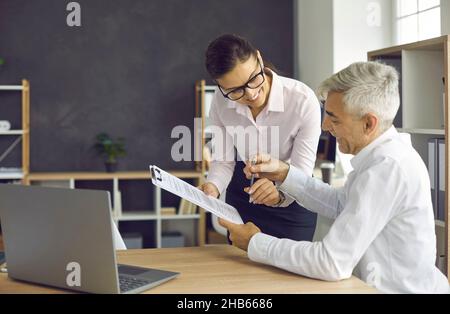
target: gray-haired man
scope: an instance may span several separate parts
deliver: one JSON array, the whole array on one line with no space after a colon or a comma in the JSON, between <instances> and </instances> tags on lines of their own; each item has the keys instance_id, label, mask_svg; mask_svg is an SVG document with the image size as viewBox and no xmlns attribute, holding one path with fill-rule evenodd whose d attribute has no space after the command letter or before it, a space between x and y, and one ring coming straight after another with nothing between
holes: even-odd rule
<instances>
[{"instance_id":1,"label":"gray-haired man","mask_svg":"<svg viewBox=\"0 0 450 314\"><path fill-rule=\"evenodd\" d=\"M249 258L255 261L271 265L309 277L330 281L335 281L349 278L352 273L384 292L391 293L449 293L449 285L446 277L435 267L436 251L435 227L430 192L430 183L427 170L421 158L412 146L409 135L398 133L392 124L399 107L398 75L394 68L374 62L365 62L352 65L323 82L319 89L319 94L325 101L326 116L322 128L332 133L337 139L341 152L354 155L352 162L354 170L349 176L344 188L336 189L303 174L300 170L266 156L258 156L259 164L255 166L248 165L245 170L247 177L252 173L279 183L282 191L293 197L307 209L336 220L322 242L298 242L276 238L263 234L254 224L239 226L221 220L222 225L229 229L232 243L248 252ZM264 196L257 183L248 189L254 200Z\"/></svg>"}]
</instances>

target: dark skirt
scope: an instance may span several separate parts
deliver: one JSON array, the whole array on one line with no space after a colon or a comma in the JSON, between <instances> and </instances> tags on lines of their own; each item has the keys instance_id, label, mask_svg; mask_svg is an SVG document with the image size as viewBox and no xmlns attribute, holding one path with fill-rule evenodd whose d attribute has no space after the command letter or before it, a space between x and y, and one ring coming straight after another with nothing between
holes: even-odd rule
<instances>
[{"instance_id":1,"label":"dark skirt","mask_svg":"<svg viewBox=\"0 0 450 314\"><path fill-rule=\"evenodd\" d=\"M249 196L243 189L249 186L250 182L245 176L243 171L245 163L237 161L235 167L233 177L226 191L226 202L236 208L243 219L244 223L251 222L260 228L263 233L279 238L295 240L296 241L312 241L316 226L317 218L317 214L309 211L302 207L298 203L294 202L288 207L270 207L263 205L258 205L249 203Z\"/></svg>"}]
</instances>

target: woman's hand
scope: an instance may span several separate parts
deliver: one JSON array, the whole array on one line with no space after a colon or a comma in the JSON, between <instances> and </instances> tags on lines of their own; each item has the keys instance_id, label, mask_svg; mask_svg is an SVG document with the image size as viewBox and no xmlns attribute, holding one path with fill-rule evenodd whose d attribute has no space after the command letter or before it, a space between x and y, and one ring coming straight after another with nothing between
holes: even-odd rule
<instances>
[{"instance_id":1,"label":"woman's hand","mask_svg":"<svg viewBox=\"0 0 450 314\"><path fill-rule=\"evenodd\" d=\"M243 190L251 195L252 202L255 204L262 204L268 206L274 206L279 203L281 199L280 194L273 182L264 178L257 181L252 187L248 187Z\"/></svg>"},{"instance_id":2,"label":"woman's hand","mask_svg":"<svg viewBox=\"0 0 450 314\"><path fill-rule=\"evenodd\" d=\"M255 163L253 166L250 161L246 162L246 166L244 169L244 174L246 175L247 179L251 179L252 174L257 178L266 178L274 182L278 182L282 183L286 178L289 171L289 165L286 163L273 158L269 155L257 155L254 159Z\"/></svg>"},{"instance_id":3,"label":"woman's hand","mask_svg":"<svg viewBox=\"0 0 450 314\"><path fill-rule=\"evenodd\" d=\"M218 188L213 183L207 182L209 183L204 183L204 184L198 187L198 189L199 189L205 193L207 195L211 196L215 198L218 198L220 194Z\"/></svg>"}]
</instances>

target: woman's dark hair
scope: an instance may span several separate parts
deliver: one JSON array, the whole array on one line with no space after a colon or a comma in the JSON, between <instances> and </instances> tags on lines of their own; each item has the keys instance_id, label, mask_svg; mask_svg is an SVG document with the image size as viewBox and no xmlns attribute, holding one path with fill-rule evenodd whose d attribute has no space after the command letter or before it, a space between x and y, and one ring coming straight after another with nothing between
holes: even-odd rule
<instances>
[{"instance_id":1,"label":"woman's dark hair","mask_svg":"<svg viewBox=\"0 0 450 314\"><path fill-rule=\"evenodd\" d=\"M206 51L206 68L211 77L215 80L221 77L232 70L238 62L245 62L251 57L257 57L257 51L248 40L236 35L230 34L226 34L219 37L212 42L211 42Z\"/></svg>"}]
</instances>

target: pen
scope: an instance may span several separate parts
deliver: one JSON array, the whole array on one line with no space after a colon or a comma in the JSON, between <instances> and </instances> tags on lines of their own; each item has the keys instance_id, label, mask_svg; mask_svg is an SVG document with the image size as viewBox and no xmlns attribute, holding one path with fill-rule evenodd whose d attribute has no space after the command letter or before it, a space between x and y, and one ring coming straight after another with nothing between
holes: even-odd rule
<instances>
[{"instance_id":1,"label":"pen","mask_svg":"<svg viewBox=\"0 0 450 314\"><path fill-rule=\"evenodd\" d=\"M252 174L250 182L250 190L254 183L255 177L255 176L256 175ZM256 165L256 161L254 157L251 162L252 167L253 166ZM253 201L251 194L249 197L249 203L252 203Z\"/></svg>"}]
</instances>

